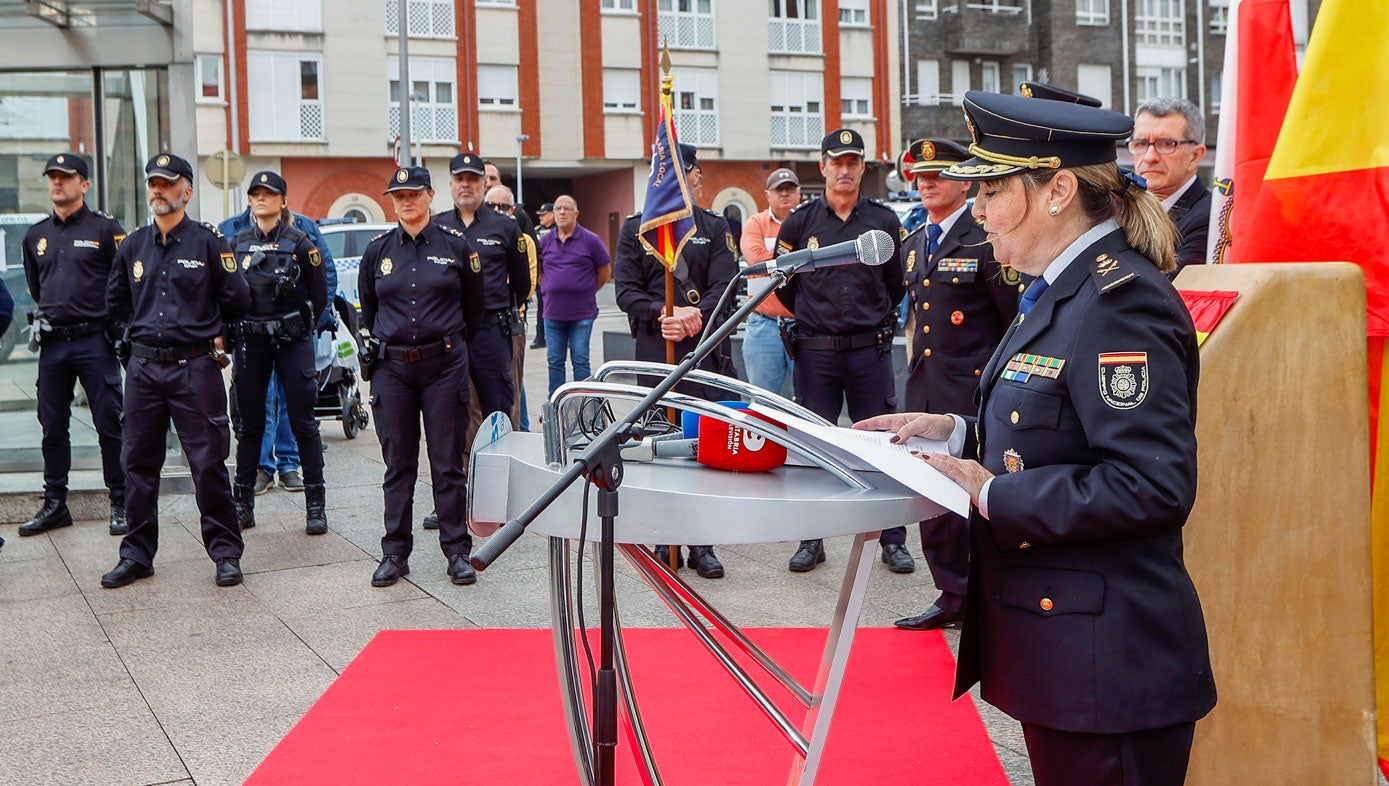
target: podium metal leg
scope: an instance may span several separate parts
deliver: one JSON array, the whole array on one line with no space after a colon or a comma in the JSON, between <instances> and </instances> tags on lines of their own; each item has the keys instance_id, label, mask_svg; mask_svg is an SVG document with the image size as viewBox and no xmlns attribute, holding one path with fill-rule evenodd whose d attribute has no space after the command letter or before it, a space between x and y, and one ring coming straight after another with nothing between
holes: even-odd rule
<instances>
[{"instance_id":1,"label":"podium metal leg","mask_svg":"<svg viewBox=\"0 0 1389 786\"><path fill-rule=\"evenodd\" d=\"M594 781L593 742L587 719L588 713L584 689L584 681L579 671L580 662L577 651L576 635L584 635L585 631L577 631L575 626L572 583L570 572L570 542L563 538L551 537L549 550L551 585L552 624L558 675L571 744L581 786L592 786Z\"/></svg>"}]
</instances>

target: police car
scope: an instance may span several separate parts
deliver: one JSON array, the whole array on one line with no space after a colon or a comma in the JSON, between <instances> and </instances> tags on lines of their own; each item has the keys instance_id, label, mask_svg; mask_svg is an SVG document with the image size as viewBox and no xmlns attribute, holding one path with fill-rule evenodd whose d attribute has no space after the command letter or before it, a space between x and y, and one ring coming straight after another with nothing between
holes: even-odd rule
<instances>
[{"instance_id":1,"label":"police car","mask_svg":"<svg viewBox=\"0 0 1389 786\"><path fill-rule=\"evenodd\" d=\"M322 219L318 223L326 245L334 260L338 278L337 292L346 302L359 309L358 273L361 257L368 243L377 236L396 227L394 223L358 223L348 219Z\"/></svg>"},{"instance_id":2,"label":"police car","mask_svg":"<svg viewBox=\"0 0 1389 786\"><path fill-rule=\"evenodd\" d=\"M36 306L29 294L22 261L22 240L30 227L48 215L41 213L0 214L0 276L14 301L14 318L9 328L0 338L0 363L9 360L13 354L16 346L24 344L27 340L23 334L27 321L24 316ZM22 358L32 360L35 356L23 352Z\"/></svg>"}]
</instances>

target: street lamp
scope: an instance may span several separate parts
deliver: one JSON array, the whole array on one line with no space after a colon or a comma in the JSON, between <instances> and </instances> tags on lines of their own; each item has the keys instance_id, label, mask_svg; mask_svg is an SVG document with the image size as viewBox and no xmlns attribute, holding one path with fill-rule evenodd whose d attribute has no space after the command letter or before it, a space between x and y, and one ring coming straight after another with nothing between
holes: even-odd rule
<instances>
[{"instance_id":1,"label":"street lamp","mask_svg":"<svg viewBox=\"0 0 1389 786\"><path fill-rule=\"evenodd\" d=\"M518 144L516 175L517 181L516 186L515 201L518 206L523 203L522 186L522 159L524 142L528 141L530 137L524 133L515 137Z\"/></svg>"}]
</instances>

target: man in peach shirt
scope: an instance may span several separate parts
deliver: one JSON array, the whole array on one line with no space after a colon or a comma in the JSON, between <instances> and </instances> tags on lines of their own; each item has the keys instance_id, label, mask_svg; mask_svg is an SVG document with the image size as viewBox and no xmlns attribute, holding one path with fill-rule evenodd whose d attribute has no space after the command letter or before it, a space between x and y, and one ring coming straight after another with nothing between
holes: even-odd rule
<instances>
[{"instance_id":1,"label":"man in peach shirt","mask_svg":"<svg viewBox=\"0 0 1389 786\"><path fill-rule=\"evenodd\" d=\"M791 319L792 315L773 294L747 319L742 347L743 365L750 383L779 394L783 393L783 386L791 380L793 361L784 348L779 331L778 318ZM797 175L790 169L780 168L770 174L765 186L769 208L747 220L742 233L739 249L749 265L771 260L781 222L791 210L801 202L801 191ZM771 283L769 276L748 278L749 296Z\"/></svg>"}]
</instances>

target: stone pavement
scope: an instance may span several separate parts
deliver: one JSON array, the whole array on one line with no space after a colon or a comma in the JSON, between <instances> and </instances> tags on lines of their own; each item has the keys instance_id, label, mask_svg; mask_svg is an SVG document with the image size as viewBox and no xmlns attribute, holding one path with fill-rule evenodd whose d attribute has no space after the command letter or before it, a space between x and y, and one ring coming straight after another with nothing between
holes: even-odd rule
<instances>
[{"instance_id":1,"label":"stone pavement","mask_svg":"<svg viewBox=\"0 0 1389 786\"><path fill-rule=\"evenodd\" d=\"M240 784L379 629L549 626L546 541L525 536L470 588L450 585L435 533L418 529L410 577L391 588L373 589L368 582L380 553L382 463L373 428L349 442L336 422L324 422L330 532L317 538L303 535L303 495L276 490L257 498L258 527L246 533L245 584L224 590L213 585L214 568L202 550L191 494L166 495L161 501L162 540L154 577L118 591L101 589L98 579L116 562L118 540L107 535L105 521L88 521L41 536L19 539L12 523L0 527L6 541L0 559L0 783L123 786L154 784ZM737 624L749 626L824 626L830 620L850 541L843 538L827 542L829 561L810 574L790 574L785 567L794 543L719 548L727 578L709 582L681 573ZM876 561L861 625L888 626L898 617L918 613L935 594L923 565L911 576L893 575ZM1013 784L1032 784L1019 727L975 698L1000 758ZM620 572L618 586L623 622L632 626L676 626L676 620L627 570ZM544 350L530 350L527 359L527 389L533 426L547 387ZM593 342L595 368L601 363L601 330L625 330L608 286ZM883 743L884 756L897 747L930 750L931 729L902 729ZM417 486L415 520L429 512L429 485ZM918 689L902 685L904 702Z\"/></svg>"}]
</instances>

